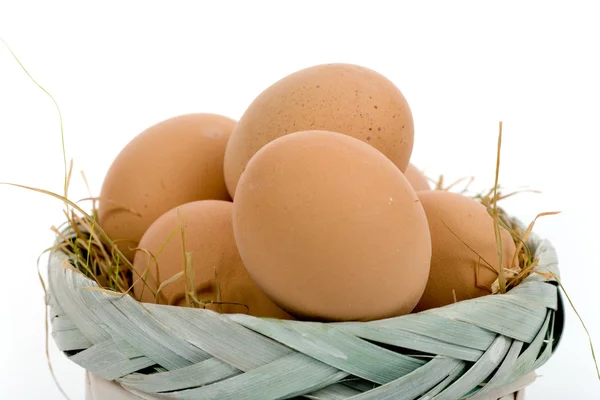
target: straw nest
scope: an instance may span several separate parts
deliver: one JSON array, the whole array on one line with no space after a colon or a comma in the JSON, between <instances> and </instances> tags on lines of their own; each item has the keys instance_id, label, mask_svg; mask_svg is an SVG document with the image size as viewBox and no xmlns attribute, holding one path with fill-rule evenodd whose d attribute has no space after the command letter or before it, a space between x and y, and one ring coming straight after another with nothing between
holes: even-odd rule
<instances>
[{"instance_id":1,"label":"straw nest","mask_svg":"<svg viewBox=\"0 0 600 400\"><path fill-rule=\"evenodd\" d=\"M51 253L49 265L49 299L53 337L58 347L74 362L99 377L116 382L134 392L172 399L233 399L260 400L297 398L320 399L486 399L495 389L509 385L534 371L549 359L561 334L564 314L558 286L551 278L559 275L556 253L549 241L532 234L525 243L537 260L534 272L506 293L477 298L416 314L369 322L325 323L274 320L239 314L219 314L206 309L140 303L130 296L98 288L96 282L74 268L69 255L58 249ZM519 221L513 220L513 225L525 230Z\"/></svg>"}]
</instances>

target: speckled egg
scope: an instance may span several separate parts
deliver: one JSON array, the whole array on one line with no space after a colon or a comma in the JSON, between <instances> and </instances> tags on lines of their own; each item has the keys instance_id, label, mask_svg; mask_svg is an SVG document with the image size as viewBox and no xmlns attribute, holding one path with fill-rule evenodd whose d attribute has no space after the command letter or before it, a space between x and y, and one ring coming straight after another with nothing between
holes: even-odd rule
<instances>
[{"instance_id":1,"label":"speckled egg","mask_svg":"<svg viewBox=\"0 0 600 400\"><path fill-rule=\"evenodd\" d=\"M228 144L225 157L225 179L230 195L234 196L239 178L251 157L262 147L271 141L286 134L304 130L326 130L346 134L371 145L382 152L403 172L407 168L413 147L414 125L411 110L403 94L396 85L379 73L361 66L349 64L324 64L300 70L278 81L261 93L251 104L240 119Z\"/></svg>"}]
</instances>

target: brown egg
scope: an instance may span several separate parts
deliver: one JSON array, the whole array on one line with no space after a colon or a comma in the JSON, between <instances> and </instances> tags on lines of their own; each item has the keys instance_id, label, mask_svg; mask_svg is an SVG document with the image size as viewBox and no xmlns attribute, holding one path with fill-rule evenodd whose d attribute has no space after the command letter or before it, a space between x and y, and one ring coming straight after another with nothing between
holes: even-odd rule
<instances>
[{"instance_id":1,"label":"brown egg","mask_svg":"<svg viewBox=\"0 0 600 400\"><path fill-rule=\"evenodd\" d=\"M459 194L445 191L423 191L417 193L427 215L431 235L432 247L431 270L426 289L415 311L421 311L454 303L454 295L458 301L479 297L490 294L491 285L497 278L499 269L498 254L494 230L493 219L484 206L475 200ZM503 264L506 269L510 266L516 249L513 239L508 231L501 229L501 235L503 246ZM494 271L486 267L483 261L479 261L479 255L493 267Z\"/></svg>"},{"instance_id":2,"label":"brown egg","mask_svg":"<svg viewBox=\"0 0 600 400\"><path fill-rule=\"evenodd\" d=\"M223 159L227 141L236 122L226 117L212 114L188 114L175 117L161 122L151 127L137 136L121 151L112 164L105 178L101 192L99 208L99 223L128 259L133 260L135 247L148 227L162 214L175 207L192 201L208 199L230 200L224 181L223 172Z\"/></svg>"},{"instance_id":3,"label":"brown egg","mask_svg":"<svg viewBox=\"0 0 600 400\"><path fill-rule=\"evenodd\" d=\"M250 274L265 293L284 309L301 318L338 321L379 319L409 313L419 301L427 280L431 254L431 246L426 217L415 193L402 173L388 158L366 143L343 134L321 131L305 131L284 136L263 147L251 160L241 178L234 203L234 231L240 254Z\"/></svg>"},{"instance_id":4,"label":"brown egg","mask_svg":"<svg viewBox=\"0 0 600 400\"><path fill-rule=\"evenodd\" d=\"M144 275L148 271L147 286L140 280L134 287L134 296L144 302L156 302L153 294L161 284L176 274L184 270L184 257L180 227L183 220L186 250L192 253L192 263L195 277L194 284L198 299L230 303L208 305L206 308L223 313L244 313L260 317L290 318L290 316L274 304L256 285L249 276L240 258L233 235L232 214L233 203L224 201L204 200L185 204L169 211L157 219L146 232L140 242L140 249L135 256L134 267L139 275ZM181 306L187 305L185 295L185 275L174 282L164 286L158 297L159 303ZM157 257L155 262L147 252Z\"/></svg>"},{"instance_id":5,"label":"brown egg","mask_svg":"<svg viewBox=\"0 0 600 400\"><path fill-rule=\"evenodd\" d=\"M408 167L404 173L412 187L416 192L421 191L427 190L431 190L431 187L427 178L422 172L411 163L409 163Z\"/></svg>"},{"instance_id":6,"label":"brown egg","mask_svg":"<svg viewBox=\"0 0 600 400\"><path fill-rule=\"evenodd\" d=\"M388 79L376 72L360 66L348 64L324 64L298 71L280 80L261 93L246 110L232 134L225 156L225 180L230 193L233 197L241 174L251 157L262 147L271 141L286 134L304 130L324 130L344 133L370 144L392 160L403 172L406 168L412 152L414 129L412 113L405 98L399 89Z\"/></svg>"}]
</instances>

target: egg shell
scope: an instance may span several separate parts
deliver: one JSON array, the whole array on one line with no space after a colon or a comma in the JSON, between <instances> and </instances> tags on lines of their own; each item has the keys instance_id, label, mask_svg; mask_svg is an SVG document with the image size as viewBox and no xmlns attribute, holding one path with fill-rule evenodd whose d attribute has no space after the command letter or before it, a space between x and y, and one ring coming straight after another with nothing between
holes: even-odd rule
<instances>
[{"instance_id":1,"label":"egg shell","mask_svg":"<svg viewBox=\"0 0 600 400\"><path fill-rule=\"evenodd\" d=\"M421 191L427 190L431 190L431 187L427 178L421 170L420 170L411 163L409 163L405 172L404 173L412 187L416 192Z\"/></svg>"},{"instance_id":2,"label":"egg shell","mask_svg":"<svg viewBox=\"0 0 600 400\"><path fill-rule=\"evenodd\" d=\"M251 104L240 119L228 144L225 157L225 181L233 198L241 174L251 157L262 147L271 141L286 134L304 130L323 130L344 133L370 144L382 152L402 170L406 169L412 152L414 137L414 126L412 114L408 103L401 91L389 80L375 71L358 65L337 63L313 66L296 72L278 81L261 93Z\"/></svg>"},{"instance_id":3,"label":"egg shell","mask_svg":"<svg viewBox=\"0 0 600 400\"><path fill-rule=\"evenodd\" d=\"M234 232L241 256L250 274L264 292L285 310L300 318L329 321L371 320L410 313L421 297L428 277L431 253L431 246L426 217L415 193L401 171L378 150L359 140L343 134L321 131L306 131L286 135L264 146L251 160L241 178L234 203Z\"/></svg>"},{"instance_id":4,"label":"egg shell","mask_svg":"<svg viewBox=\"0 0 600 400\"><path fill-rule=\"evenodd\" d=\"M234 238L232 220L233 203L219 200L205 200L188 203L169 211L157 219L150 227L140 241L140 250L136 254L133 266L139 277L149 273L145 283L139 279L134 286L134 295L143 302L155 303L155 299L150 288L156 292L161 283L184 270L184 255L180 228L183 224L185 239L185 251L192 253L192 263L194 270L194 282L198 299L238 304L208 305L206 308L223 313L243 313L257 316L290 319L289 315L274 304L256 285L248 274L239 255ZM185 275L174 282L164 286L159 293L158 303L180 306L187 305L185 297ZM148 253L156 256L156 262Z\"/></svg>"},{"instance_id":5,"label":"egg shell","mask_svg":"<svg viewBox=\"0 0 600 400\"><path fill-rule=\"evenodd\" d=\"M454 297L459 301L475 298L491 294L491 291L478 287L478 284L489 289L498 276L499 266L498 254L494 230L494 223L485 206L473 199L460 194L446 191L423 191L417 193L427 215L432 243L432 252L430 276L424 293L415 310L420 311L447 305L455 302ZM509 232L501 228L503 263L505 268L511 267L516 247ZM493 267L494 271L486 267L483 261L479 261L479 255ZM476 270L478 270L478 281L476 277Z\"/></svg>"},{"instance_id":6,"label":"egg shell","mask_svg":"<svg viewBox=\"0 0 600 400\"><path fill-rule=\"evenodd\" d=\"M135 137L118 155L109 168L102 187L98 212L99 222L108 235L129 260L133 260L135 247L148 227L162 214L179 205L194 201L207 199L230 200L223 177L223 160L227 142L236 122L226 117L214 114L187 114L174 117L154 125Z\"/></svg>"}]
</instances>

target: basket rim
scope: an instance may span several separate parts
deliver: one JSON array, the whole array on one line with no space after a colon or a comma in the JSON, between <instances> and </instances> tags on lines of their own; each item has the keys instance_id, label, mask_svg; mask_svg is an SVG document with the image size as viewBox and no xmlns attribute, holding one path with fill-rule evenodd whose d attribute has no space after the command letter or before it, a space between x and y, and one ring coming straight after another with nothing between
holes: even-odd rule
<instances>
[{"instance_id":1,"label":"basket rim","mask_svg":"<svg viewBox=\"0 0 600 400\"><path fill-rule=\"evenodd\" d=\"M393 320L410 317L411 318L424 314L428 314L433 310L450 309L458 304L465 304L476 303L482 298L490 298L503 297L511 294L511 292L530 280L534 274L532 274L522 282L505 293L490 294L479 298L466 299L459 302L436 308L429 310L376 320L368 321L317 321L294 319L296 320L285 320L272 317L259 317L241 313L221 314L218 315L234 318L239 315L246 319L269 320L283 321L292 324L307 324L323 326L366 324L375 323L380 321ZM554 330L554 343L552 352L554 353L559 343L565 328L566 319L565 316L565 305L558 282L554 279L545 279L544 277L543 282L557 287L557 308L555 313ZM554 247L549 240L540 238L535 232L532 232L528 240L527 244L532 245L536 252L542 245L550 248L551 251L555 251ZM59 249L54 249L50 254L48 268L51 268L52 258L58 255L68 261L68 256ZM140 302L131 296L134 300L140 304L151 304L152 307L165 307L169 308L178 306L164 304L144 303ZM215 313L214 311L201 308L189 308L195 312L204 312ZM514 217L510 217L513 223L523 228L524 224L518 219ZM92 286L98 286L93 280L84 276ZM114 291L115 295L128 295ZM554 268L558 274L558 263ZM540 266L535 268L536 271ZM76 271L82 274L81 271Z\"/></svg>"}]
</instances>

